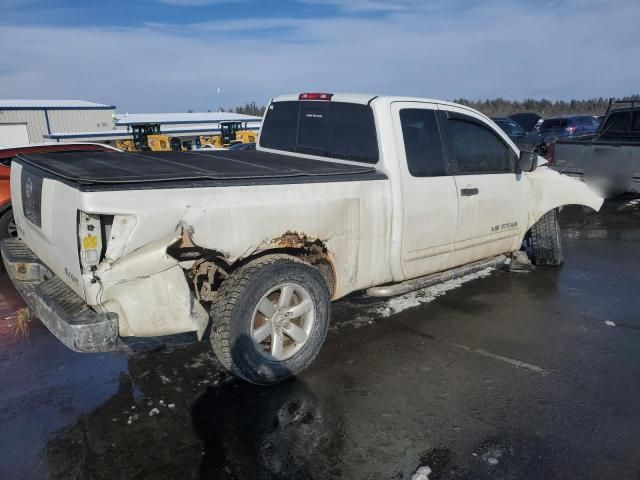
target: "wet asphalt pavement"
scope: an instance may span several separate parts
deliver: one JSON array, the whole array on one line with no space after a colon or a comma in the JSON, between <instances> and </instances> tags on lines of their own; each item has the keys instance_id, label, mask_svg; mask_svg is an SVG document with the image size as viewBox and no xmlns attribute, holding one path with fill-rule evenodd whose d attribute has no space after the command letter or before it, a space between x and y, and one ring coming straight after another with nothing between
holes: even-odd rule
<instances>
[{"instance_id":1,"label":"wet asphalt pavement","mask_svg":"<svg viewBox=\"0 0 640 480\"><path fill-rule=\"evenodd\" d=\"M76 354L66 349L37 321L32 322L28 339L22 340L13 334L14 314L22 305L5 274L0 275L0 479L129 479L220 479L408 479L421 464L433 469L429 479L640 479L640 203L628 197L607 203L598 215L573 206L561 212L566 262L561 268L539 268L530 274L495 271L481 278L449 285L446 294L441 289L384 302L355 295L334 305L332 330L316 362L299 377L273 387L255 387L229 377L214 359L208 344L172 345L142 354Z\"/></svg>"}]
</instances>

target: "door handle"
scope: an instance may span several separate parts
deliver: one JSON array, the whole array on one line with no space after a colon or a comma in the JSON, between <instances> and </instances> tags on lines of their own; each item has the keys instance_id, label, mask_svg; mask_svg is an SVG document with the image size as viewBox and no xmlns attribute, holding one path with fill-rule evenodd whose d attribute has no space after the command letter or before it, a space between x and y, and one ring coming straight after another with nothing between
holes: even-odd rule
<instances>
[{"instance_id":1,"label":"door handle","mask_svg":"<svg viewBox=\"0 0 640 480\"><path fill-rule=\"evenodd\" d=\"M461 195L464 196L471 196L478 195L479 191L479 189L477 188L462 188L461 191Z\"/></svg>"}]
</instances>

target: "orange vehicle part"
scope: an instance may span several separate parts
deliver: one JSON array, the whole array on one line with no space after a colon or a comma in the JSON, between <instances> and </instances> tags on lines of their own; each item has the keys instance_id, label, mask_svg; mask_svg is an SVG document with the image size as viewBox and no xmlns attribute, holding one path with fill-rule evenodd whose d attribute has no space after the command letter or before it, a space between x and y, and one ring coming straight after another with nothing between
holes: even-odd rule
<instances>
[{"instance_id":1,"label":"orange vehicle part","mask_svg":"<svg viewBox=\"0 0 640 480\"><path fill-rule=\"evenodd\" d=\"M5 206L11 203L10 180L10 166L0 164L0 211L4 210Z\"/></svg>"},{"instance_id":2,"label":"orange vehicle part","mask_svg":"<svg viewBox=\"0 0 640 480\"><path fill-rule=\"evenodd\" d=\"M107 145L92 143L60 143L58 144L52 144L30 145L19 147L0 149L0 239L16 235L17 233L11 209L10 172L11 159L19 154L42 153L61 151L120 151Z\"/></svg>"}]
</instances>

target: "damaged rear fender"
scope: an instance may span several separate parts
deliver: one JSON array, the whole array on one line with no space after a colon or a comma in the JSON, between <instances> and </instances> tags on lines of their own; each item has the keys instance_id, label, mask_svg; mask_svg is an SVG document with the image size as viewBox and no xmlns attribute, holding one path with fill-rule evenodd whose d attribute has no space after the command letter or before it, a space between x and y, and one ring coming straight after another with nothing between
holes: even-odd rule
<instances>
[{"instance_id":1,"label":"damaged rear fender","mask_svg":"<svg viewBox=\"0 0 640 480\"><path fill-rule=\"evenodd\" d=\"M207 312L192 294L183 271L178 261L167 253L167 248L181 239L186 227L180 224L174 232L144 246L112 263L104 262L99 265L94 276L95 282L90 285L95 297L95 303L102 311L117 313L119 318L119 336L158 336L195 331L201 339L209 319Z\"/></svg>"}]
</instances>

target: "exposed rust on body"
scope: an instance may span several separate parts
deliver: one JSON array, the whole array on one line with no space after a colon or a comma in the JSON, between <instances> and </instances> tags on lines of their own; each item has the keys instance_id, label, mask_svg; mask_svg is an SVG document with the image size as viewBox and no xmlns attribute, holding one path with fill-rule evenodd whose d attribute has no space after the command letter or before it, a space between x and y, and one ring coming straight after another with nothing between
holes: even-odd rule
<instances>
[{"instance_id":1,"label":"exposed rust on body","mask_svg":"<svg viewBox=\"0 0 640 480\"><path fill-rule=\"evenodd\" d=\"M278 247L283 248L301 248L305 247L308 241L308 237L305 233L301 233L293 231L287 231L282 235L273 239L270 243Z\"/></svg>"}]
</instances>

